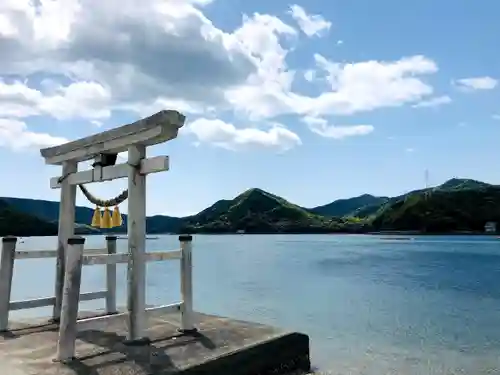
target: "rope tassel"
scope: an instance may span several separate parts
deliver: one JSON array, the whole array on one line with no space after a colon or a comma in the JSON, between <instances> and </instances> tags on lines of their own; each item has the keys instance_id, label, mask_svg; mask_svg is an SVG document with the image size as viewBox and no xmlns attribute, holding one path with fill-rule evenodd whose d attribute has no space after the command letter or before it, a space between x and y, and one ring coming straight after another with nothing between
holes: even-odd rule
<instances>
[{"instance_id":1,"label":"rope tassel","mask_svg":"<svg viewBox=\"0 0 500 375\"><path fill-rule=\"evenodd\" d=\"M113 211L111 222L113 227L118 227L122 226L122 217L120 213L118 205L117 207L116 205Z\"/></svg>"},{"instance_id":2,"label":"rope tassel","mask_svg":"<svg viewBox=\"0 0 500 375\"><path fill-rule=\"evenodd\" d=\"M97 205L96 207L92 218L91 226L94 227L100 228L101 226L101 221L102 221L100 209Z\"/></svg>"},{"instance_id":3,"label":"rope tassel","mask_svg":"<svg viewBox=\"0 0 500 375\"><path fill-rule=\"evenodd\" d=\"M107 229L112 228L112 222L111 213L108 207L105 207L101 222L101 228Z\"/></svg>"},{"instance_id":4,"label":"rope tassel","mask_svg":"<svg viewBox=\"0 0 500 375\"><path fill-rule=\"evenodd\" d=\"M96 208L92 220L92 226L98 228L107 229L122 226L123 222L118 205L124 202L128 197L128 189L124 191L114 198L107 200L100 199L92 195L84 185L78 184L79 187L85 197L92 203L96 205ZM104 207L104 211L101 216L100 207ZM115 206L112 214L109 207Z\"/></svg>"}]
</instances>

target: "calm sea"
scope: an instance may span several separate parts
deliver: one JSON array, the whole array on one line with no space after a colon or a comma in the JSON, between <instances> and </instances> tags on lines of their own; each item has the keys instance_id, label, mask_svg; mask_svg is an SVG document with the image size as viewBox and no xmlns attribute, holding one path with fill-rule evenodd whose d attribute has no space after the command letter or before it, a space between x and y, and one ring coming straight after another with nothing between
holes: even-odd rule
<instances>
[{"instance_id":1,"label":"calm sea","mask_svg":"<svg viewBox=\"0 0 500 375\"><path fill-rule=\"evenodd\" d=\"M500 239L492 237L417 237L413 240L390 240L374 236L297 235L246 235L204 236L194 237L194 258L195 308L200 311L267 323L307 333L311 336L313 363L327 374L495 374L500 372ZM17 262L13 290L14 298L50 296L53 292L54 260L21 260ZM179 282L178 261L151 263L148 268L147 289L148 303L161 304L176 302L179 298ZM102 265L84 268L83 292L103 290L104 276ZM178 245L176 235L148 241L148 251L175 249ZM56 238L31 238L17 246L24 249L54 248ZM119 299L125 301L125 267L119 269ZM91 237L86 240L89 247L99 247L105 243L103 237ZM22 314L47 314L47 310L33 310ZM103 301L95 301L83 307L102 306ZM121 251L125 251L126 242L118 240Z\"/></svg>"}]
</instances>

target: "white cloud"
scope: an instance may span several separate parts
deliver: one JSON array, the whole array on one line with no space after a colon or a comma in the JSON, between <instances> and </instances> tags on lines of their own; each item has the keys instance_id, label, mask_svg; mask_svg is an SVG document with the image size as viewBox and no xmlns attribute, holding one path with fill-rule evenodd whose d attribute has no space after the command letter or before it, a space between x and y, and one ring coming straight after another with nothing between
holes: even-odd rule
<instances>
[{"instance_id":1,"label":"white cloud","mask_svg":"<svg viewBox=\"0 0 500 375\"><path fill-rule=\"evenodd\" d=\"M406 151L408 153L412 153L416 150L413 148L406 148L405 152Z\"/></svg>"},{"instance_id":2,"label":"white cloud","mask_svg":"<svg viewBox=\"0 0 500 375\"><path fill-rule=\"evenodd\" d=\"M323 16L317 15L307 14L305 10L301 6L297 5L291 5L289 12L294 19L298 24L300 28L308 37L317 36L321 35L322 32L327 31L331 28L331 22L327 21Z\"/></svg>"},{"instance_id":3,"label":"white cloud","mask_svg":"<svg viewBox=\"0 0 500 375\"><path fill-rule=\"evenodd\" d=\"M188 124L185 132L195 135L199 143L209 143L224 148L232 150L243 148L256 147L281 150L285 151L301 144L299 136L282 126L275 124L267 131L254 128L244 128L240 129L231 124L218 119L212 119L200 118Z\"/></svg>"},{"instance_id":4,"label":"white cloud","mask_svg":"<svg viewBox=\"0 0 500 375\"><path fill-rule=\"evenodd\" d=\"M492 118L495 120L500 120L500 114L494 114L496 115L492 115Z\"/></svg>"},{"instance_id":5,"label":"white cloud","mask_svg":"<svg viewBox=\"0 0 500 375\"><path fill-rule=\"evenodd\" d=\"M194 102L186 100L171 98L165 98L159 97L152 102L128 103L116 106L117 109L128 110L138 113L142 117L146 117L152 114L165 109L175 109L182 113L196 114L200 115L201 114L212 113L216 110L214 106L205 106L201 103Z\"/></svg>"},{"instance_id":6,"label":"white cloud","mask_svg":"<svg viewBox=\"0 0 500 375\"><path fill-rule=\"evenodd\" d=\"M315 116L330 115L348 115L358 112L369 111L385 107L396 107L406 104L420 101L433 93L433 88L418 77L436 72L438 68L434 62L422 56L414 56L405 58L392 62L369 61L357 63L344 64L333 62L316 53L315 59L320 71L314 74L316 78L323 72L322 80L330 86L317 96L307 96L291 91L292 78L284 69L277 69L273 72L268 71L266 76L256 77L254 81L246 85L228 91L228 99L235 110L250 115L254 118L267 118L283 114L295 114ZM308 73L306 78L310 77L312 73Z\"/></svg>"},{"instance_id":7,"label":"white cloud","mask_svg":"<svg viewBox=\"0 0 500 375\"><path fill-rule=\"evenodd\" d=\"M34 148L41 148L55 146L67 142L65 138L52 136L46 133L39 133L30 131L25 123L21 121L13 119L0 118L0 147L6 147L15 151L19 151Z\"/></svg>"},{"instance_id":8,"label":"white cloud","mask_svg":"<svg viewBox=\"0 0 500 375\"><path fill-rule=\"evenodd\" d=\"M67 86L60 86L50 93L40 91L29 87L26 83L18 81L11 83L7 83L0 78L0 112L3 116L16 117L24 117L36 115L49 115L59 119L66 119L75 117L94 118L104 118L110 116L110 112L107 106L111 100L109 91L99 83L82 81L70 84Z\"/></svg>"},{"instance_id":9,"label":"white cloud","mask_svg":"<svg viewBox=\"0 0 500 375\"><path fill-rule=\"evenodd\" d=\"M427 100L424 100L413 105L414 108L435 107L451 103L452 99L448 96L444 95L446 96L440 96L431 98Z\"/></svg>"},{"instance_id":10,"label":"white cloud","mask_svg":"<svg viewBox=\"0 0 500 375\"><path fill-rule=\"evenodd\" d=\"M21 7L13 1L0 9L0 14L14 22L18 30L14 37L0 39L3 52L12 58L0 62L0 71L10 74L28 74L42 71L70 75L79 80L103 82L112 89L113 96L120 101L147 101L161 97L207 101L207 97L216 102L223 98L224 88L244 83L247 77L258 70L257 61L235 35L224 32L214 26L197 7L207 2L172 0L162 1L108 0L104 3L99 0L86 0L84 4L76 0L43 1L37 4L26 1Z\"/></svg>"},{"instance_id":11,"label":"white cloud","mask_svg":"<svg viewBox=\"0 0 500 375\"><path fill-rule=\"evenodd\" d=\"M35 2L27 0L5 0L0 3L0 48L3 57L0 63L0 107L1 116L20 119L35 115L51 116L58 119L81 118L100 121L110 116L115 109L132 111L142 116L167 108L177 109L186 114L214 118L225 118L226 112L242 116L242 120L270 122L278 115L306 116L320 118L331 115L349 115L353 113L422 102L432 97L433 89L423 78L439 70L434 62L423 56L409 56L393 61L369 61L338 63L318 54L314 56L316 66L303 76L323 91L316 95L308 95L300 91L295 84L297 70L302 73L306 67L290 68L287 63L288 53L300 40L296 29L273 15L256 13L242 17L242 24L233 31L221 30L204 15L203 8L210 0L51 0ZM302 31L311 36L329 30L331 24L318 15L309 15L296 4L290 9ZM267 131L251 129L280 139L291 131L277 126ZM31 78L35 76L48 77L37 86ZM21 77L13 83L5 77ZM233 134L243 134L240 129L234 128Z\"/></svg>"},{"instance_id":12,"label":"white cloud","mask_svg":"<svg viewBox=\"0 0 500 375\"><path fill-rule=\"evenodd\" d=\"M15 37L17 34L17 30L12 21L3 14L0 14L0 36L5 37Z\"/></svg>"},{"instance_id":13,"label":"white cloud","mask_svg":"<svg viewBox=\"0 0 500 375\"><path fill-rule=\"evenodd\" d=\"M434 62L422 56L407 57L394 62L369 61L357 63L343 64L333 62L316 53L315 58L318 67L326 73L325 80L329 83L331 90L323 93L315 98L301 98L303 112L317 114L351 114L357 112L373 110L378 108L399 106L407 103L416 102L433 93L433 88L417 77L421 75L435 73L438 68Z\"/></svg>"},{"instance_id":14,"label":"white cloud","mask_svg":"<svg viewBox=\"0 0 500 375\"><path fill-rule=\"evenodd\" d=\"M321 118L307 117L303 117L303 122L305 122L308 126L311 131L323 137L337 139L342 139L348 137L365 135L369 134L374 131L374 127L370 125L329 125L325 119Z\"/></svg>"},{"instance_id":15,"label":"white cloud","mask_svg":"<svg viewBox=\"0 0 500 375\"><path fill-rule=\"evenodd\" d=\"M495 88L498 84L498 80L488 76L479 77L459 79L453 83L460 89L465 91L486 90L490 90Z\"/></svg>"}]
</instances>

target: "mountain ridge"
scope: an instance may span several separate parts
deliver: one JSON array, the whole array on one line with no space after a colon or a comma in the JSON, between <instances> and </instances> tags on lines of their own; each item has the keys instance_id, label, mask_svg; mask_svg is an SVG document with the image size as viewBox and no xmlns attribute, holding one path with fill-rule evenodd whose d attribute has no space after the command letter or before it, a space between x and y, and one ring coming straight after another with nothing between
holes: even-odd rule
<instances>
[{"instance_id":1,"label":"mountain ridge","mask_svg":"<svg viewBox=\"0 0 500 375\"><path fill-rule=\"evenodd\" d=\"M440 210L441 214L453 221L453 211L461 207L452 207L455 201L450 196L459 196L456 201L471 211L464 198L469 194L484 212L490 209L481 202L482 197L493 202L491 210L496 212L493 206L500 205L500 197L495 192L498 186L475 180L453 178L436 187L415 190L395 197L381 197L365 194L355 197L337 200L321 206L306 209L283 198L259 188L248 189L232 199L222 199L196 214L184 217L176 217L161 215L148 216L146 220L147 232L152 234L185 232L196 233L336 233L340 232L357 233L373 230L388 230L408 227L400 221L409 220L419 230L427 230L428 226L422 224L422 219L407 219L408 215L424 215L422 207L432 211ZM18 214L25 215L23 221L34 219L56 226L59 212L59 202L22 198L0 197L10 210L7 217L14 211ZM124 226L103 231L89 226L94 210L88 207L76 206L75 218L79 233L126 233L127 215L123 215ZM460 230L471 225L477 230L480 220L497 217L486 212L482 213L477 221L466 219L467 215L457 214L465 223L456 223L448 226L454 230ZM447 210L440 208L440 201L446 202ZM53 226L46 226L47 233L53 233ZM5 231L0 226L0 235L5 235ZM4 223L4 227L12 229L12 225L8 226ZM432 224L431 229L440 225ZM429 196L433 205L429 206Z\"/></svg>"},{"instance_id":2,"label":"mountain ridge","mask_svg":"<svg viewBox=\"0 0 500 375\"><path fill-rule=\"evenodd\" d=\"M56 235L58 228L57 224L45 221L35 216L26 214L15 210L8 203L1 199L0 200L0 235L5 236L10 235L14 236L43 235Z\"/></svg>"},{"instance_id":3,"label":"mountain ridge","mask_svg":"<svg viewBox=\"0 0 500 375\"><path fill-rule=\"evenodd\" d=\"M319 233L339 231L343 221L338 218L326 218L309 212L303 208L288 201L283 198L258 188L251 188L229 200L221 200L197 214L185 218L183 230L189 232L220 233L230 233L242 231L246 233Z\"/></svg>"},{"instance_id":4,"label":"mountain ridge","mask_svg":"<svg viewBox=\"0 0 500 375\"><path fill-rule=\"evenodd\" d=\"M411 195L424 193L431 194L437 191L453 191L473 189L484 189L495 185L472 179L458 178L452 178L437 186L421 189L416 189L404 194L393 197L379 197L368 194L365 194L351 198L339 199L327 204L308 209L312 212L322 212L323 215L335 216L342 212L345 206L349 207L344 215L359 217L367 217L375 213L385 204L394 203L401 199L405 199ZM359 206L351 211L350 208L357 205L353 202L360 202Z\"/></svg>"},{"instance_id":5,"label":"mountain ridge","mask_svg":"<svg viewBox=\"0 0 500 375\"><path fill-rule=\"evenodd\" d=\"M479 186L475 188L451 189L436 189L429 194L428 192L417 193L381 208L377 214L371 218L370 225L377 231L410 231L415 230L426 233L473 232L483 232L486 222L500 223L500 186L491 185L489 186Z\"/></svg>"},{"instance_id":6,"label":"mountain ridge","mask_svg":"<svg viewBox=\"0 0 500 375\"><path fill-rule=\"evenodd\" d=\"M330 216L348 216L353 213L358 209L362 207L373 205L382 204L386 202L390 197L382 197L374 196L370 194L363 194L355 197L348 198L338 199L330 203L324 205L311 208L307 209L311 212L323 215Z\"/></svg>"}]
</instances>

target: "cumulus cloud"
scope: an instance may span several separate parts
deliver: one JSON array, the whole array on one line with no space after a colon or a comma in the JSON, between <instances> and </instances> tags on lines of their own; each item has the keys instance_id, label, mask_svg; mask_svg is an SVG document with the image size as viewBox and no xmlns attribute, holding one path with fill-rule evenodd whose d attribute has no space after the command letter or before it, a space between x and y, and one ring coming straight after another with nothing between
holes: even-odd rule
<instances>
[{"instance_id":1,"label":"cumulus cloud","mask_svg":"<svg viewBox=\"0 0 500 375\"><path fill-rule=\"evenodd\" d=\"M189 124L185 131L194 135L200 143L209 143L216 146L232 150L239 148L255 147L273 149L277 149L285 151L301 144L299 136L286 128L278 124L273 124L269 130L262 130L255 128L237 128L232 124L216 119L199 118Z\"/></svg>"},{"instance_id":2,"label":"cumulus cloud","mask_svg":"<svg viewBox=\"0 0 500 375\"><path fill-rule=\"evenodd\" d=\"M307 14L305 10L301 6L297 5L291 5L289 12L293 18L298 24L301 30L309 37L321 35L322 32L328 31L331 27L331 22L327 21L323 16L319 15Z\"/></svg>"},{"instance_id":3,"label":"cumulus cloud","mask_svg":"<svg viewBox=\"0 0 500 375\"><path fill-rule=\"evenodd\" d=\"M8 83L0 78L0 112L3 116L16 117L21 118L36 115L49 115L58 119L65 119L77 117L96 118L104 118L110 116L110 112L107 106L111 99L110 92L100 84L95 82L87 82L83 81L72 83L66 86L60 86L56 88L50 93L40 91L30 87L24 82L16 81L12 83Z\"/></svg>"},{"instance_id":4,"label":"cumulus cloud","mask_svg":"<svg viewBox=\"0 0 500 375\"><path fill-rule=\"evenodd\" d=\"M316 53L315 58L317 69L314 74L309 72L305 78L315 77L319 81L323 80L328 86L319 96L309 96L291 91L292 80L287 71L275 70L274 74L269 74L269 79L257 79L254 84L250 84L231 90L229 97L234 109L249 114L255 118L266 118L286 114L295 114L315 116L330 115L349 115L358 112L369 111L385 107L395 107L410 103L416 103L433 94L433 88L419 77L437 72L437 65L431 60L422 56L414 56L401 59L393 62L375 61L368 61L356 63L338 63L330 60Z\"/></svg>"},{"instance_id":5,"label":"cumulus cloud","mask_svg":"<svg viewBox=\"0 0 500 375\"><path fill-rule=\"evenodd\" d=\"M109 0L104 2L97 0L88 0L83 4L76 0L52 1L44 0L39 5L26 1L21 11L16 4L4 11L4 16L15 19L18 26L17 38L0 38L0 48L4 51L15 50L17 58L0 63L0 71L13 74L20 73L27 74L41 71L66 74L79 79L106 82L113 90L113 95L120 100L146 100L160 96L195 99L206 101L207 97L216 98L221 96L223 88L243 83L250 73L257 71L256 62L235 36L224 32L215 27L192 2L179 0L159 1Z\"/></svg>"},{"instance_id":6,"label":"cumulus cloud","mask_svg":"<svg viewBox=\"0 0 500 375\"><path fill-rule=\"evenodd\" d=\"M347 137L367 135L374 131L374 127L371 125L334 125L328 124L328 121L322 118L317 118L307 116L303 118L303 122L307 124L311 131L323 137L331 138L336 139L342 139Z\"/></svg>"},{"instance_id":7,"label":"cumulus cloud","mask_svg":"<svg viewBox=\"0 0 500 375\"><path fill-rule=\"evenodd\" d=\"M399 106L407 103L416 102L433 93L433 88L417 76L432 74L438 71L437 65L431 60L422 56L407 57L393 62L377 61L373 60L364 62L343 64L334 62L327 59L318 53L314 57L318 67L325 75L325 79L331 89L314 98L302 98L302 105L301 110L306 113L310 113L322 115L327 114L352 114L357 112L373 110L378 108Z\"/></svg>"},{"instance_id":8,"label":"cumulus cloud","mask_svg":"<svg viewBox=\"0 0 500 375\"><path fill-rule=\"evenodd\" d=\"M0 3L0 73L0 112L2 116L21 120L30 116L50 116L58 119L83 118L100 122L111 116L113 110L127 110L145 116L164 108L177 109L191 117L222 118L233 113L256 126L242 129L223 121L206 123L211 135L208 139L227 148L248 145L277 144L278 140L287 139L296 146L298 137L284 127L265 128L279 115L318 118L333 115L349 115L353 113L422 102L432 100L433 88L425 81L425 77L438 71L437 65L426 56L406 56L394 61L368 61L340 63L318 54L314 55L313 67L300 67L300 72L309 69L304 77L323 91L316 95L307 95L296 84L296 70L288 66L287 56L299 40L297 29L273 15L256 13L243 16L241 24L234 30L221 30L203 12L209 0L68 0L5 0ZM295 4L289 9L301 31L310 36L317 35L329 29L331 24L318 15L311 15ZM325 129L316 127L316 133L332 137ZM219 134L222 128L226 135L223 142L212 134ZM45 77L39 85L33 77Z\"/></svg>"},{"instance_id":9,"label":"cumulus cloud","mask_svg":"<svg viewBox=\"0 0 500 375\"><path fill-rule=\"evenodd\" d=\"M455 81L454 83L458 88L464 91L489 90L493 89L498 85L498 80L488 76L482 77L465 78Z\"/></svg>"},{"instance_id":10,"label":"cumulus cloud","mask_svg":"<svg viewBox=\"0 0 500 375\"><path fill-rule=\"evenodd\" d=\"M67 139L60 137L54 137L49 134L30 131L25 123L21 121L13 119L0 118L0 146L7 147L15 151L20 151L31 148L43 148L58 145L67 142Z\"/></svg>"}]
</instances>

